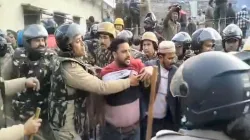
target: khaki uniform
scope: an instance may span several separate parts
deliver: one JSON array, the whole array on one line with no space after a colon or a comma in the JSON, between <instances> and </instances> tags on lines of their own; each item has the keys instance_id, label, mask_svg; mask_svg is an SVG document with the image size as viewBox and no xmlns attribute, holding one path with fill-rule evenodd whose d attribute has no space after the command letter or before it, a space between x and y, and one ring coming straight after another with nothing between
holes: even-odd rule
<instances>
[{"instance_id":1,"label":"khaki uniform","mask_svg":"<svg viewBox=\"0 0 250 140\"><path fill-rule=\"evenodd\" d=\"M6 122L5 121L3 110L3 102L2 97L12 96L18 92L24 90L25 88L25 84L26 78L20 78L11 80L5 81L4 82L2 78L2 80L0 88L1 89L0 102L0 128L5 126ZM4 140L19 140L23 138L24 136L24 126L22 125L16 125L14 126L0 129L0 138ZM3 92L4 91L6 92Z\"/></svg>"},{"instance_id":2,"label":"khaki uniform","mask_svg":"<svg viewBox=\"0 0 250 140\"><path fill-rule=\"evenodd\" d=\"M170 130L162 130L158 132L157 132L156 136L150 140L234 140L226 136L223 132L208 130L180 130L179 132L175 132Z\"/></svg>"},{"instance_id":3,"label":"khaki uniform","mask_svg":"<svg viewBox=\"0 0 250 140\"><path fill-rule=\"evenodd\" d=\"M5 56L1 57L0 58L0 68L1 72L0 70L0 75L3 79L7 80L11 79L11 75L12 74L8 73L12 71L12 65L9 64L9 61L12 61L12 55L10 53L6 53Z\"/></svg>"},{"instance_id":4,"label":"khaki uniform","mask_svg":"<svg viewBox=\"0 0 250 140\"><path fill-rule=\"evenodd\" d=\"M89 131L88 121L89 121L86 108L86 97L88 97L89 93L94 93L101 94L105 95L119 92L126 89L130 87L130 79L125 79L114 81L104 82L99 79L93 75L95 72L85 64L73 58L68 58L58 57L53 60L53 66L52 79L51 93L49 97L49 118L50 124L54 131L55 138L58 140L69 140L80 139L80 137L83 139L89 139L88 135Z\"/></svg>"}]
</instances>

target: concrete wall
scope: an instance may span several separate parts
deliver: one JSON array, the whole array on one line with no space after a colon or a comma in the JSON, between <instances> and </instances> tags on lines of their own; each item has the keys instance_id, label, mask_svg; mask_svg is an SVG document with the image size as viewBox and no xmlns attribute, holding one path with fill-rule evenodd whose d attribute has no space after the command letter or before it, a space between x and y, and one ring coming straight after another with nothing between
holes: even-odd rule
<instances>
[{"instance_id":1,"label":"concrete wall","mask_svg":"<svg viewBox=\"0 0 250 140\"><path fill-rule=\"evenodd\" d=\"M77 16L81 17L81 19L80 24L83 25L84 29L86 28L86 19L90 16L94 16L97 21L101 21L101 9L102 11L101 5L95 5L91 3L91 0L0 0L0 18L1 16L0 29L4 30L9 29L18 30L24 28L24 20L23 9L21 5L22 4L30 4L34 6L39 7L46 9L50 11L61 12L73 15L73 16Z\"/></svg>"}]
</instances>

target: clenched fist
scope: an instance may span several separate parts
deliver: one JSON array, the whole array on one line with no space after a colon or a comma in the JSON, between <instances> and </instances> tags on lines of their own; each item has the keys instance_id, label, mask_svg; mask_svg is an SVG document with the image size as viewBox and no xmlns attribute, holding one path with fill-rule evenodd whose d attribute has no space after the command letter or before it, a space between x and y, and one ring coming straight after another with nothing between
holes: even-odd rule
<instances>
[{"instance_id":1,"label":"clenched fist","mask_svg":"<svg viewBox=\"0 0 250 140\"><path fill-rule=\"evenodd\" d=\"M33 77L29 77L31 78L27 78L25 82L26 89L27 88L34 88L32 89L37 91L40 90L40 83L38 79Z\"/></svg>"},{"instance_id":2,"label":"clenched fist","mask_svg":"<svg viewBox=\"0 0 250 140\"><path fill-rule=\"evenodd\" d=\"M34 117L32 117L27 121L26 122L24 125L24 135L28 136L29 135L34 134L38 132L39 128L41 125L42 119L34 119Z\"/></svg>"}]
</instances>

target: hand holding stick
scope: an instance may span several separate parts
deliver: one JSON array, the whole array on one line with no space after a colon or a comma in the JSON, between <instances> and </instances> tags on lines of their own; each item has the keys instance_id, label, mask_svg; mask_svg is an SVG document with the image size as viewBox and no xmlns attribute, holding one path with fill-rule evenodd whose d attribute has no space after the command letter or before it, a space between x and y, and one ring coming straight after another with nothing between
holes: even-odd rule
<instances>
[{"instance_id":1,"label":"hand holding stick","mask_svg":"<svg viewBox=\"0 0 250 140\"><path fill-rule=\"evenodd\" d=\"M156 66L153 67L153 72L151 78L151 85L150 98L149 105L148 114L147 127L147 131L146 140L150 140L152 135L152 131L153 119L153 107L155 99L156 93L156 85L158 74L158 67Z\"/></svg>"},{"instance_id":2,"label":"hand holding stick","mask_svg":"<svg viewBox=\"0 0 250 140\"><path fill-rule=\"evenodd\" d=\"M41 109L42 108L37 107L35 114L34 119L38 119L40 115ZM33 140L34 134L32 134L29 139L29 140Z\"/></svg>"}]
</instances>

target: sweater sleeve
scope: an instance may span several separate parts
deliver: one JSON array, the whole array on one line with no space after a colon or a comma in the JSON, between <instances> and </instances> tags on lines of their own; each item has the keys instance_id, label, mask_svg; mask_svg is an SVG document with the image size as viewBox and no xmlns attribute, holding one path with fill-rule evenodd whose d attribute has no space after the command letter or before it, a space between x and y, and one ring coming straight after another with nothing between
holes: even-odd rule
<instances>
[{"instance_id":1,"label":"sweater sleeve","mask_svg":"<svg viewBox=\"0 0 250 140\"><path fill-rule=\"evenodd\" d=\"M9 127L0 129L0 136L1 140L24 140L24 125L20 124L21 125L16 125Z\"/></svg>"}]
</instances>

